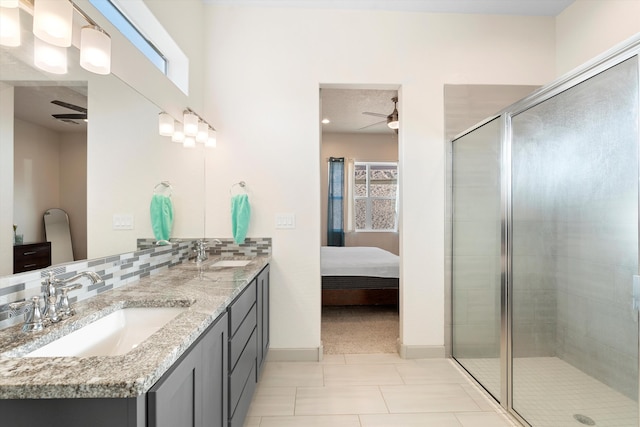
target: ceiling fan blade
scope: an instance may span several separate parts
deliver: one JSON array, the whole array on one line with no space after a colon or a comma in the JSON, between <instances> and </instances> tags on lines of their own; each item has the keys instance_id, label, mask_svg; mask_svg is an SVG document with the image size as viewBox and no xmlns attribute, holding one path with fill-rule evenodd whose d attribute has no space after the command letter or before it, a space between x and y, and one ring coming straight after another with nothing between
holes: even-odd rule
<instances>
[{"instance_id":1,"label":"ceiling fan blade","mask_svg":"<svg viewBox=\"0 0 640 427\"><path fill-rule=\"evenodd\" d=\"M57 100L54 100L50 103L66 108L84 113L87 113L87 108L82 107L72 104Z\"/></svg>"},{"instance_id":2,"label":"ceiling fan blade","mask_svg":"<svg viewBox=\"0 0 640 427\"><path fill-rule=\"evenodd\" d=\"M53 114L52 116L57 119L63 120L66 119L79 120L83 120L87 119L87 114Z\"/></svg>"},{"instance_id":3,"label":"ceiling fan blade","mask_svg":"<svg viewBox=\"0 0 640 427\"><path fill-rule=\"evenodd\" d=\"M365 126L358 129L359 130L367 129L367 128L387 122L385 121L387 120L382 120L384 121L381 121Z\"/></svg>"},{"instance_id":4,"label":"ceiling fan blade","mask_svg":"<svg viewBox=\"0 0 640 427\"><path fill-rule=\"evenodd\" d=\"M361 114L368 115L379 117L387 118L388 116L388 114L377 113L369 112L364 112Z\"/></svg>"}]
</instances>

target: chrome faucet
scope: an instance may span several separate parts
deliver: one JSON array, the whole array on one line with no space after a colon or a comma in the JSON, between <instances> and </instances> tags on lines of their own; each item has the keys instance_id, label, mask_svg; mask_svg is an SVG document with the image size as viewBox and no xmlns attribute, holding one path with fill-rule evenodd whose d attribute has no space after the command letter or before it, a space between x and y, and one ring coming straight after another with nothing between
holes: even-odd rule
<instances>
[{"instance_id":1,"label":"chrome faucet","mask_svg":"<svg viewBox=\"0 0 640 427\"><path fill-rule=\"evenodd\" d=\"M100 282L102 279L97 273L90 271L84 271L66 279L59 279L54 276L53 272L49 272L48 276L43 283L44 288L45 307L43 313L45 320L51 323L56 323L65 318L72 316L74 313L70 306L68 298L68 292L74 290L82 288L82 284L74 283L81 278L85 277L90 279L93 284ZM58 299L58 290L60 290L60 299Z\"/></svg>"},{"instance_id":2,"label":"chrome faucet","mask_svg":"<svg viewBox=\"0 0 640 427\"><path fill-rule=\"evenodd\" d=\"M208 252L207 254L208 243L205 239L201 239L196 242L196 251L195 249L196 255L196 262L200 262L204 261L208 259Z\"/></svg>"}]
</instances>

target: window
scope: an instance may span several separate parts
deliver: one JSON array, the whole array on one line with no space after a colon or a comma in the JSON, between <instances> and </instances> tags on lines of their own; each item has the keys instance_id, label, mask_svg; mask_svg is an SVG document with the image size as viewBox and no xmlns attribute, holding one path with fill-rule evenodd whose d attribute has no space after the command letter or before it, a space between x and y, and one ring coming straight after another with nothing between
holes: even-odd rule
<instances>
[{"instance_id":1,"label":"window","mask_svg":"<svg viewBox=\"0 0 640 427\"><path fill-rule=\"evenodd\" d=\"M398 175L397 162L354 162L354 209L355 231L397 231L397 190Z\"/></svg>"},{"instance_id":2,"label":"window","mask_svg":"<svg viewBox=\"0 0 640 427\"><path fill-rule=\"evenodd\" d=\"M160 51L138 30L119 8L118 8L109 0L105 1L91 0L90 2L132 43L159 69L165 74L167 73L167 61Z\"/></svg>"}]
</instances>

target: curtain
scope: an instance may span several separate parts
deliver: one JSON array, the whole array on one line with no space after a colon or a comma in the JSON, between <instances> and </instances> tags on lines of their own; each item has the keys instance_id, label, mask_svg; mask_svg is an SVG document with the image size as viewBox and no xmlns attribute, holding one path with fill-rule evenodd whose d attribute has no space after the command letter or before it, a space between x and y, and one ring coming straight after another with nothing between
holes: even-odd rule
<instances>
[{"instance_id":1,"label":"curtain","mask_svg":"<svg viewBox=\"0 0 640 427\"><path fill-rule=\"evenodd\" d=\"M344 232L343 225L344 221L343 217L344 207L343 208L344 199L343 195L344 189L344 158L339 158L329 157L328 197L327 236L327 246L344 246Z\"/></svg>"}]
</instances>

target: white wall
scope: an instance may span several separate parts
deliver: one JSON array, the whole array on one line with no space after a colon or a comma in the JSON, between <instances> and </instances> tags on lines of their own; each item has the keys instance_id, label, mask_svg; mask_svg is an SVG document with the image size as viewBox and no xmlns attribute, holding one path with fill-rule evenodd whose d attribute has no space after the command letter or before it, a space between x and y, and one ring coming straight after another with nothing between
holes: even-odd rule
<instances>
[{"instance_id":1,"label":"white wall","mask_svg":"<svg viewBox=\"0 0 640 427\"><path fill-rule=\"evenodd\" d=\"M568 72L623 41L640 32L640 0L577 0L558 16L556 22L557 45L556 49L556 72L558 76L562 75Z\"/></svg>"},{"instance_id":2,"label":"white wall","mask_svg":"<svg viewBox=\"0 0 640 427\"><path fill-rule=\"evenodd\" d=\"M23 234L25 243L45 242L43 216L47 209L60 206L60 152L61 134L57 132L19 119L15 119L14 164L14 211L13 219L18 228L17 232Z\"/></svg>"},{"instance_id":3,"label":"white wall","mask_svg":"<svg viewBox=\"0 0 640 427\"><path fill-rule=\"evenodd\" d=\"M444 166L443 87L444 83L495 84L545 84L554 76L554 18L427 14L371 11L239 8L207 5L206 29L207 84L205 98L207 111L217 120L219 149L211 157L213 164L208 187L208 234L229 236L228 188L235 181L245 179L252 193L253 214L249 236L273 236L272 293L272 349L316 349L320 344L320 278L319 265L320 227L319 113L318 90L321 84L399 84L401 127L399 146L401 169L401 275L401 341L410 354L443 354L444 258ZM280 212L296 212L296 230L275 230L274 214Z\"/></svg>"},{"instance_id":4,"label":"white wall","mask_svg":"<svg viewBox=\"0 0 640 427\"><path fill-rule=\"evenodd\" d=\"M74 259L79 260L87 258L87 139L86 132L75 133L63 133L60 148L60 208L66 211L69 217Z\"/></svg>"},{"instance_id":5,"label":"white wall","mask_svg":"<svg viewBox=\"0 0 640 427\"><path fill-rule=\"evenodd\" d=\"M14 150L13 146L14 118L14 90L13 86L0 82L0 212L4 213L0 215L0 276L13 273L13 167Z\"/></svg>"}]
</instances>

